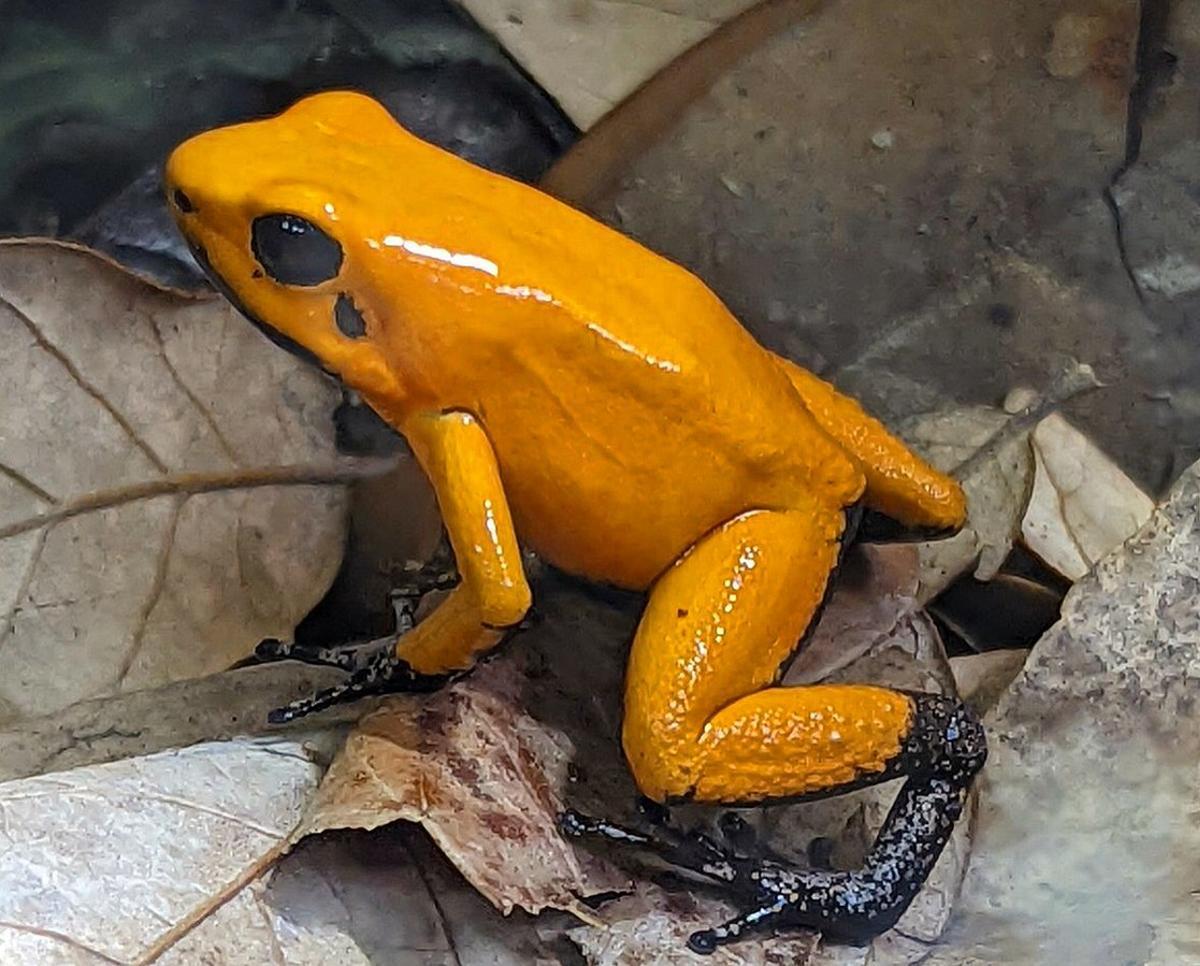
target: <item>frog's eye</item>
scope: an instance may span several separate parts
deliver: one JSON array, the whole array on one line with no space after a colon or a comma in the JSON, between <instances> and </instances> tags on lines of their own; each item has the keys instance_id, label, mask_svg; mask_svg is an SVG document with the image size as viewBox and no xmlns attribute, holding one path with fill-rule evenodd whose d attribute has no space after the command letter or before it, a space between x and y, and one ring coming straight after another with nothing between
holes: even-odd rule
<instances>
[{"instance_id":1,"label":"frog's eye","mask_svg":"<svg viewBox=\"0 0 1200 966\"><path fill-rule=\"evenodd\" d=\"M255 257L269 276L283 285L312 286L333 278L338 274L343 258L343 252L338 242L310 222L293 214L278 213L257 217L252 224L252 249Z\"/></svg>"}]
</instances>

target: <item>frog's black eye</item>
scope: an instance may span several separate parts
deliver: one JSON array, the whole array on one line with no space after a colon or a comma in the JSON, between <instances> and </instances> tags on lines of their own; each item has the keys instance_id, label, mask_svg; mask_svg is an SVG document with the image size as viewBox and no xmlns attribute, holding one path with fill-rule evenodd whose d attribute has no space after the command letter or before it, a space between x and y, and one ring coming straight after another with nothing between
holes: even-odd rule
<instances>
[{"instance_id":1,"label":"frog's black eye","mask_svg":"<svg viewBox=\"0 0 1200 966\"><path fill-rule=\"evenodd\" d=\"M350 297L343 292L338 298L335 305L335 320L338 328L342 334L350 338L360 338L366 334L366 326L364 318Z\"/></svg>"},{"instance_id":2,"label":"frog's black eye","mask_svg":"<svg viewBox=\"0 0 1200 966\"><path fill-rule=\"evenodd\" d=\"M343 258L343 252L338 242L310 222L293 214L278 213L261 216L255 219L252 226L252 249L255 257L269 276L282 285L312 286L333 278L338 274Z\"/></svg>"}]
</instances>

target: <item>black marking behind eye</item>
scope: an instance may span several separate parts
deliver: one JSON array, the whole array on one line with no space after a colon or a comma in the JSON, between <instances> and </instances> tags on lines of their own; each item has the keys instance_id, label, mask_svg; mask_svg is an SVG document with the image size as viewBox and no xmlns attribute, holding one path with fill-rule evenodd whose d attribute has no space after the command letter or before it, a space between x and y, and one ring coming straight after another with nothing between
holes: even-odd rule
<instances>
[{"instance_id":1,"label":"black marking behind eye","mask_svg":"<svg viewBox=\"0 0 1200 966\"><path fill-rule=\"evenodd\" d=\"M284 285L312 286L336 277L340 269L343 258L342 248L337 241L319 228L301 217L292 214L278 213L257 217L252 224L251 242L254 255L265 271L276 281Z\"/></svg>"},{"instance_id":2,"label":"black marking behind eye","mask_svg":"<svg viewBox=\"0 0 1200 966\"><path fill-rule=\"evenodd\" d=\"M341 293L338 298L335 307L335 318L338 329L346 336L352 338L360 338L366 334L366 326L365 321L361 313L347 294Z\"/></svg>"},{"instance_id":3,"label":"black marking behind eye","mask_svg":"<svg viewBox=\"0 0 1200 966\"><path fill-rule=\"evenodd\" d=\"M173 191L173 199L174 203L179 210L184 213L191 213L196 210L188 195L178 188Z\"/></svg>"}]
</instances>

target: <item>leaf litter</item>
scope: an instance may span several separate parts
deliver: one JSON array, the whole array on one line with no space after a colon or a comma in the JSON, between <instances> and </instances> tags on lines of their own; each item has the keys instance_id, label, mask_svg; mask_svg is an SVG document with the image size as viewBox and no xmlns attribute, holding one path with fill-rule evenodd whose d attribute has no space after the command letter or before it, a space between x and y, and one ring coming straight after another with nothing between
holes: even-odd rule
<instances>
[{"instance_id":1,"label":"leaf litter","mask_svg":"<svg viewBox=\"0 0 1200 966\"><path fill-rule=\"evenodd\" d=\"M358 723L315 794L307 784L305 817L291 813L235 872L206 870L207 899L175 915L167 927L137 939L141 948L175 956L229 945L222 921L245 923L249 914L274 946L286 947L294 925L262 910L275 879L259 879L296 841L320 831L328 834L303 844L278 873L297 868L308 848L337 848L337 827L373 828L402 819L422 825L470 885L502 912L567 910L589 923L571 934L593 963L690 961L691 953L667 940L691 921L716 922L730 911L719 901L655 887L561 838L555 820L564 803L582 800L615 816L627 812L634 793L623 768L618 738L625 642L636 618L636 600L603 601L553 580L539 602L556 626L537 627L463 681L433 696L387 698ZM263 709L281 694L308 687L328 672L291 667L250 669L77 704L58 716L21 722L0 735L0 755L21 759L7 775L62 768L210 737L260 729ZM935 630L921 612L921 546L858 547L811 645L787 680L868 679L930 690L952 687ZM242 486L258 477L265 492L275 493L272 465L234 468L164 464L166 472L142 474L72 498L27 506L23 535L163 495L178 498L223 491L226 472ZM801 858L805 844L827 834L848 841L848 860L867 846L887 810L888 790L858 792L836 807L803 806L748 811L749 823L769 849ZM970 842L965 822L913 914L909 933L935 938L954 897ZM918 425L917 437L959 464L1014 422L990 415L957 422L944 418ZM771 962L782 948L788 961L804 962L816 938L798 933L745 946L744 953ZM1010 541L1023 487L1001 480L1004 525L993 539ZM200 860L159 852L158 860L182 876ZM634 893L593 911L584 898L630 892ZM198 835L217 861L227 852L210 831ZM313 478L310 463L304 487L337 487L337 475ZM69 250L51 253L69 267L94 256ZM261 681L230 703L221 697L257 674ZM321 933L338 949L355 945L336 929ZM958 573L978 559L977 544L954 565ZM81 926L78 940L91 950L95 935ZM155 718L150 705L185 709ZM685 808L676 814L696 824L704 821ZM94 769L63 773L88 781ZM189 635L181 642L199 650L205 646ZM305 773L320 773L319 754ZM150 754L133 762L153 763L161 756ZM338 709L331 720L346 721L346 709ZM22 789L26 782L11 782L0 789ZM644 960L657 943L659 960ZM125 440L130 455L141 448Z\"/></svg>"},{"instance_id":2,"label":"leaf litter","mask_svg":"<svg viewBox=\"0 0 1200 966\"><path fill-rule=\"evenodd\" d=\"M0 305L29 334L20 355L0 358L0 374L33 374L33 390L11 396L31 401L15 459L0 446L0 482L13 516L0 517L0 574L26 573L17 587L0 587L15 602L7 619L14 638L36 639L24 623L29 611L63 610L67 622L40 629L58 644L93 629L71 624L72 609L111 618L121 648L115 674L77 668L86 685L21 681L13 713L51 710L111 687L146 687L226 666L261 637L288 633L332 576L312 562L322 554L293 541L322 538L321 550L341 541L340 485L354 475L331 467L331 435L318 416L333 407L312 375L267 346L223 304L187 302L120 274L101 259L65 246L0 246ZM244 902L260 907L264 883L254 881L291 842L309 832L407 819L422 824L475 888L503 911L567 909L596 924L581 896L628 890L629 879L558 836L555 818L571 791L571 767L583 760L566 733L521 711L537 693L523 686L528 664L503 657L433 698L392 698L358 724L299 824L297 814L275 824L235 874L209 879L207 899L174 917L170 928L134 940L140 955L163 953ZM913 440L961 466L975 506L970 540L954 557L923 548L867 548L865 579L833 599L812 680L875 670L872 680L950 688L936 631L920 614L920 603L968 566L988 577L1010 549L1029 488L1026 428L998 413L930 417L909 427ZM575 938L593 962L688 961L681 945L662 948L692 917L699 923L721 918L719 904L640 884L634 894L605 908L607 924L576 929ZM231 513L233 563L273 593L269 603L208 597L162 619L163 637L188 649L182 656L159 648L152 628L162 602L172 600L176 584L212 588L229 557L204 560L205 570L179 576L180 536L203 535L212 509L190 516L202 497L238 495ZM110 578L99 558L64 564L49 541L69 528L97 520L108 529L71 534L71 543L103 547L105 558L156 548L150 557L124 560L125 586L70 587L80 569ZM915 908L932 895L936 909L915 932L936 939L965 864L965 831L945 853L949 873L936 876ZM878 790L861 793L849 815L823 822L844 831L857 826L864 848L887 807ZM760 824L766 838L784 836L795 852L798 830L824 821L791 808ZM96 956L111 955L82 927L77 938L29 922L20 940L76 943ZM237 635L218 621L216 645L198 638L195 615L231 612ZM57 597L34 608L20 606L37 596L47 559ZM788 961L805 961L815 939L803 934L785 941ZM594 683L594 667L578 664L573 684L581 701ZM260 487L272 498L246 525L247 492ZM310 590L289 609L275 599L284 588ZM227 852L214 831L197 835L218 859ZM96 731L67 750L110 739L119 727ZM768 962L777 939L745 947ZM98 310L64 317L61 306L86 304ZM271 413L263 432L244 413ZM283 533L294 543L264 548L259 544ZM90 640L74 645L89 656L104 649ZM59 491L56 480L80 481L81 491ZM603 658L620 666L624 652L609 647ZM621 760L613 735L607 735L609 756ZM289 496L306 495L305 508L286 504ZM46 439L79 439L55 450ZM849 646L840 655L829 647L839 637ZM65 767L71 754L38 766ZM71 453L89 456L87 474Z\"/></svg>"},{"instance_id":3,"label":"leaf litter","mask_svg":"<svg viewBox=\"0 0 1200 966\"><path fill-rule=\"evenodd\" d=\"M637 598L606 602L557 577L538 586L544 620L462 681L435 695L390 697L360 721L285 837L289 844L315 833L268 878L258 880L289 846L267 841L243 871L250 881L224 875L205 903L154 938L173 957L226 947L232 929L248 929L282 948L341 950L357 948L345 922L299 933L289 914L263 906L278 877L299 874L308 848L321 848L330 861L344 851L338 827L374 828L401 819L420 823L467 881L501 911L567 909L591 922L570 933L591 963L637 962L657 945L657 963L690 962L692 954L671 939L691 922L717 922L731 911L721 900L662 889L562 840L555 821L564 803L582 800L618 816L634 799L627 776L615 781L596 759L624 773L618 739L624 648L637 613ZM908 546L858 547L813 643L828 634L827 663L839 636L855 656L809 673L816 678L883 681L924 690L945 690L949 676L935 631L916 604L918 547ZM888 789L870 789L834 802L743 812L766 848L803 860L808 843L824 836L840 840L848 863L867 847L890 801ZM912 913L907 933L935 939L956 895L969 844L969 823L964 823ZM802 932L749 944L737 953L773 961L804 962L816 938ZM891 962L909 961L922 942L890 938ZM628 893L629 897L593 910L581 901L589 895ZM415 908L396 942L410 942L422 912ZM698 825L712 809L682 809L675 816ZM279 673L281 666L228 672L229 676ZM184 690L176 697L194 712L202 706ZM355 866L346 888L370 876ZM242 720L262 714L252 702L243 707ZM406 863L396 862L392 874L404 882ZM168 686L193 690L201 681ZM134 694L96 703L130 701ZM595 772L581 781L579 769ZM575 722L561 716L564 705Z\"/></svg>"}]
</instances>

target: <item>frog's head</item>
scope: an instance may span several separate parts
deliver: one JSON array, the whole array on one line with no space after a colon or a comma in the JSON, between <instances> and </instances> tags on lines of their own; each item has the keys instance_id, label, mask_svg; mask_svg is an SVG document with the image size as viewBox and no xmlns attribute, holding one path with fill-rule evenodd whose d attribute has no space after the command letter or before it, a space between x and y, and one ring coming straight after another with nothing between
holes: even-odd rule
<instances>
[{"instance_id":1,"label":"frog's head","mask_svg":"<svg viewBox=\"0 0 1200 966\"><path fill-rule=\"evenodd\" d=\"M194 256L222 292L274 342L317 364L375 400L395 398L400 390L378 344L384 306L374 304L370 260L361 249L365 242L359 216L380 181L380 158L395 157L396 139L416 140L401 129L381 105L362 95L336 91L307 98L277 117L213 130L190 139L175 149L166 164L165 187L169 206Z\"/></svg>"}]
</instances>

